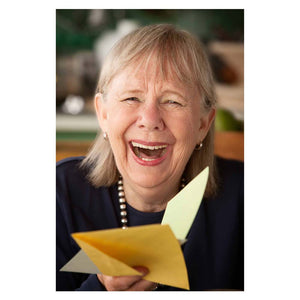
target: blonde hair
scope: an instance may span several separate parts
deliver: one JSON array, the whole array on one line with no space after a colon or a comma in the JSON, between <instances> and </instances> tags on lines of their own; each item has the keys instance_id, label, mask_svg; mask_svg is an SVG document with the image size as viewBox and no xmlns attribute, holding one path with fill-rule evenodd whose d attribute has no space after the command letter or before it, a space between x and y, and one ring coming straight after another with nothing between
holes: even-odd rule
<instances>
[{"instance_id":1,"label":"blonde hair","mask_svg":"<svg viewBox=\"0 0 300 300\"><path fill-rule=\"evenodd\" d=\"M214 88L214 83L212 73L204 48L198 40L189 33L185 31L176 29L173 25L163 24L158 25L150 25L136 30L122 38L112 49L106 58L105 62L102 67L100 76L97 88L97 92L105 95L111 81L118 72L135 63L148 64L151 57L155 56L163 78L167 78L176 79L189 86L198 88L200 94L203 107L208 113L216 104L216 98ZM99 133L93 145L89 151L81 166L88 169L88 178L95 187L104 186L110 186L116 183L119 175L111 148L109 142L104 140L103 135ZM216 174L214 160L214 122L203 142L203 146L199 152L195 150L186 166L184 173L185 178L188 182L192 179L208 165L210 169L210 173L206 190L205 196L211 196L215 194L217 185L216 182Z\"/></svg>"}]
</instances>

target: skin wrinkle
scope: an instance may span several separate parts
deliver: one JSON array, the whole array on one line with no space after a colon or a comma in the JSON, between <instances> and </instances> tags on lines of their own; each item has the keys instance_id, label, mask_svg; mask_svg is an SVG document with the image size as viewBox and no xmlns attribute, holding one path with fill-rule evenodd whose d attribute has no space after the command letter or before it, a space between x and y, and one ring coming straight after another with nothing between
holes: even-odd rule
<instances>
[{"instance_id":1,"label":"skin wrinkle","mask_svg":"<svg viewBox=\"0 0 300 300\"><path fill-rule=\"evenodd\" d=\"M135 65L128 68L112 79L104 104L97 110L101 111L104 119L101 126L108 134L118 168L124 179L124 188L128 203L139 210L148 211L160 211L164 209L167 203L178 191L179 183L186 164L195 146L206 134L206 128L201 128L201 119L206 117L205 113L201 113L200 96L197 90L186 88L181 82L167 81L161 78L156 62L149 62L147 68L135 68ZM148 141L169 143L172 151L167 160L162 166L148 167L147 171L141 171L145 168L136 165L132 158L132 154L127 142L132 138ZM182 103L185 105L171 104L164 100L170 96L174 96L174 100ZM126 100L127 95L138 98L138 101ZM161 199L157 200L157 195L161 195ZM135 92L130 95L130 90Z\"/></svg>"},{"instance_id":2,"label":"skin wrinkle","mask_svg":"<svg viewBox=\"0 0 300 300\"><path fill-rule=\"evenodd\" d=\"M139 70L144 70L144 74L143 79L139 80L138 84L134 84L135 88L131 90L129 87L124 89L124 94L136 93L141 94L149 92L149 86L151 81L156 80L157 83L153 85L154 89L153 92L157 97L161 89L163 95L169 93L172 94L178 94L184 101L188 102L188 96L181 92L185 90L185 86L181 84L181 82L177 79L177 83L176 85L180 88L174 88L174 85L172 85L172 81L174 82L175 78L172 78L175 76L167 76L165 75L157 69L153 73L153 69L151 68L151 64L147 63L142 67L140 62L129 69L134 77L138 76L138 73L142 71ZM126 98L126 95L120 94L117 96L121 99ZM152 61L152 65L160 65L156 60ZM169 71L168 74L174 74L174 72ZM167 69L170 70L171 66L168 66ZM159 77L159 80L155 79Z\"/></svg>"}]
</instances>

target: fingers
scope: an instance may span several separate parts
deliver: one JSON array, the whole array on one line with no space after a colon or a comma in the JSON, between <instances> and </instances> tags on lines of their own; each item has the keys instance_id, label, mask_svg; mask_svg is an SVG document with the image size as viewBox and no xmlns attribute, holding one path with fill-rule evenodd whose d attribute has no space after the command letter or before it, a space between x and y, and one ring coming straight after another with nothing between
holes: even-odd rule
<instances>
[{"instance_id":1,"label":"fingers","mask_svg":"<svg viewBox=\"0 0 300 300\"><path fill-rule=\"evenodd\" d=\"M114 277L101 274L97 274L98 278L105 287L107 291L123 291L127 290L135 283L139 281L143 277L139 276L116 276Z\"/></svg>"},{"instance_id":2,"label":"fingers","mask_svg":"<svg viewBox=\"0 0 300 300\"><path fill-rule=\"evenodd\" d=\"M117 276L115 277L111 276L107 276L102 274L101 276L102 280L100 278L100 280L104 286L105 286L108 291L125 291L127 290L136 283L141 280L142 277L140 276Z\"/></svg>"},{"instance_id":3,"label":"fingers","mask_svg":"<svg viewBox=\"0 0 300 300\"><path fill-rule=\"evenodd\" d=\"M142 273L142 275L128 276L116 276L114 277L101 274L97 274L98 278L108 291L146 291L153 290L155 289L157 285L155 283L142 279L145 275L149 272L147 268L139 266L133 268Z\"/></svg>"},{"instance_id":4,"label":"fingers","mask_svg":"<svg viewBox=\"0 0 300 300\"><path fill-rule=\"evenodd\" d=\"M146 280L143 280L143 279L136 282L130 287L126 290L129 291L153 291L157 288L157 284Z\"/></svg>"},{"instance_id":5,"label":"fingers","mask_svg":"<svg viewBox=\"0 0 300 300\"><path fill-rule=\"evenodd\" d=\"M157 285L158 284L145 280L141 278L150 272L149 271L147 268L139 266L133 268L135 269L143 274L140 278L140 279L133 283L127 290L130 291L151 291L156 289Z\"/></svg>"}]
</instances>

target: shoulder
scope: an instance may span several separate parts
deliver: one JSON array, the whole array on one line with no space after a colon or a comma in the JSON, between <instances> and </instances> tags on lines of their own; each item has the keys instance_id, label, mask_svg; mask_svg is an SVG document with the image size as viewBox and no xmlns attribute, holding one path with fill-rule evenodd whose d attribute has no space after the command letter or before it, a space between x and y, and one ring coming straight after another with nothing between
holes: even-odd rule
<instances>
[{"instance_id":1,"label":"shoulder","mask_svg":"<svg viewBox=\"0 0 300 300\"><path fill-rule=\"evenodd\" d=\"M241 161L225 159L218 157L216 157L217 181L217 193L213 202L217 205L221 205L228 206L228 208L236 206L236 207L240 206L241 207L243 206L244 192L244 163Z\"/></svg>"},{"instance_id":2,"label":"shoulder","mask_svg":"<svg viewBox=\"0 0 300 300\"><path fill-rule=\"evenodd\" d=\"M82 161L85 158L81 156L79 157L70 157L57 162L56 165L56 184L57 190L64 190L69 188L67 187L72 187L72 190L74 190L89 186L89 183L86 176L86 171L80 166Z\"/></svg>"},{"instance_id":3,"label":"shoulder","mask_svg":"<svg viewBox=\"0 0 300 300\"><path fill-rule=\"evenodd\" d=\"M217 157L216 160L216 166L218 177L218 183L219 187L223 187L223 188L227 186L232 188L233 189L244 184L244 163L241 161L225 159L223 158Z\"/></svg>"},{"instance_id":4,"label":"shoulder","mask_svg":"<svg viewBox=\"0 0 300 300\"><path fill-rule=\"evenodd\" d=\"M56 188L57 218L59 219L63 219L70 232L75 232L89 230L95 230L99 229L117 227L118 225L113 217L114 213L115 205L118 204L117 190L115 185L108 187L96 187L91 184L87 177L87 170L81 167L81 163L84 157L71 157L58 162L57 165ZM66 226L62 224L61 226Z\"/></svg>"},{"instance_id":5,"label":"shoulder","mask_svg":"<svg viewBox=\"0 0 300 300\"><path fill-rule=\"evenodd\" d=\"M57 171L61 171L65 169L74 167L76 165L80 164L84 158L84 156L80 156L76 157L69 157L61 160L57 162L56 163L56 167Z\"/></svg>"},{"instance_id":6,"label":"shoulder","mask_svg":"<svg viewBox=\"0 0 300 300\"><path fill-rule=\"evenodd\" d=\"M56 194L61 198L66 198L71 199L75 201L81 201L89 196L93 199L105 197L108 197L109 191L110 189L114 189L114 186L108 187L100 186L102 187L95 187L90 181L88 177L88 171L89 171L86 167L82 167L81 164L84 158L83 155L79 157L70 157L57 162L56 167Z\"/></svg>"},{"instance_id":7,"label":"shoulder","mask_svg":"<svg viewBox=\"0 0 300 300\"><path fill-rule=\"evenodd\" d=\"M212 227L216 229L216 232L223 232L227 231L233 233L232 231L237 231L233 234L239 234L239 228L243 228L244 204L244 164L240 161L224 159L218 157L216 161L218 174L217 187L217 194L213 197L204 199L203 207L208 221Z\"/></svg>"},{"instance_id":8,"label":"shoulder","mask_svg":"<svg viewBox=\"0 0 300 300\"><path fill-rule=\"evenodd\" d=\"M225 159L220 157L216 157L216 165L217 169L221 176L224 175L240 176L244 174L244 162L236 160L229 159Z\"/></svg>"},{"instance_id":9,"label":"shoulder","mask_svg":"<svg viewBox=\"0 0 300 300\"><path fill-rule=\"evenodd\" d=\"M80 165L82 161L84 158L83 156L78 156L80 157L69 157L61 160L56 163L56 174L57 178L59 178L63 176L76 176L83 175L83 171L80 167Z\"/></svg>"}]
</instances>

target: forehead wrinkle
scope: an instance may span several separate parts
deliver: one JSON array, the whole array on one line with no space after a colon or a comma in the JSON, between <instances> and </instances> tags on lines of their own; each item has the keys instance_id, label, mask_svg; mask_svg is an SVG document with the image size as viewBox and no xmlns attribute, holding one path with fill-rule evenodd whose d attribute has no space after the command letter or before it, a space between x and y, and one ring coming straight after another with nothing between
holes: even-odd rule
<instances>
[{"instance_id":1,"label":"forehead wrinkle","mask_svg":"<svg viewBox=\"0 0 300 300\"><path fill-rule=\"evenodd\" d=\"M127 73L125 78L125 80L123 76L124 81L120 83L123 88L122 92L134 92L146 94L149 93L149 86L153 89L155 95L161 94L160 97L164 94L171 93L176 93L183 97L187 100L191 96L189 91L194 90L181 81L177 76L173 66L171 62L167 61L164 62L165 67L163 68L158 57L152 55L151 59L141 58L132 63L122 70Z\"/></svg>"},{"instance_id":2,"label":"forehead wrinkle","mask_svg":"<svg viewBox=\"0 0 300 300\"><path fill-rule=\"evenodd\" d=\"M161 85L162 86L164 81L157 71L157 67L155 70L152 66L143 67L142 65L135 66L137 65L132 65L134 66L130 66L124 70L130 73L125 79L126 83L124 84L127 91L131 91L147 93L149 92L149 87L152 86L156 89L155 90L161 89Z\"/></svg>"},{"instance_id":3,"label":"forehead wrinkle","mask_svg":"<svg viewBox=\"0 0 300 300\"><path fill-rule=\"evenodd\" d=\"M126 77L126 81L127 81L124 85L126 89L126 92L130 92L140 94L147 94L152 91L150 91L150 86L155 96L162 96L170 94L174 94L187 100L191 97L190 93L191 89L188 88L178 80L165 79L159 71L157 67L153 73L153 68L149 67L148 69L144 69L140 72L137 70L133 72L130 76Z\"/></svg>"}]
</instances>

